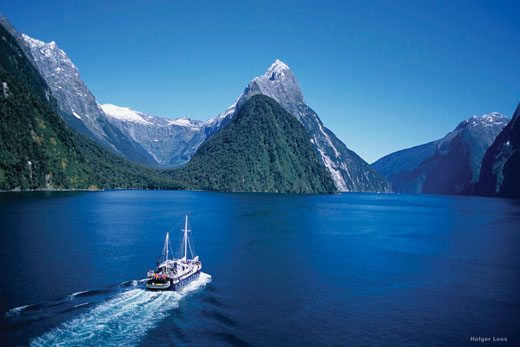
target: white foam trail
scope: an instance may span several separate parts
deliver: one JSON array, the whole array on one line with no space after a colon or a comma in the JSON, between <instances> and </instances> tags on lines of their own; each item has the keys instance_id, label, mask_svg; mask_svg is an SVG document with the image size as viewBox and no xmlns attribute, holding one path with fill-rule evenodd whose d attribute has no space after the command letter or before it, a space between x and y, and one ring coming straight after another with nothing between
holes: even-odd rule
<instances>
[{"instance_id":1,"label":"white foam trail","mask_svg":"<svg viewBox=\"0 0 520 347\"><path fill-rule=\"evenodd\" d=\"M80 303L82 304L78 304L74 306L74 308L78 308L86 305L89 305L89 303Z\"/></svg>"},{"instance_id":2,"label":"white foam trail","mask_svg":"<svg viewBox=\"0 0 520 347\"><path fill-rule=\"evenodd\" d=\"M133 289L122 293L95 307L91 310L31 341L30 345L35 346L106 345L136 345L147 331L155 327L157 323L167 315L169 310L177 307L181 299L190 293L204 286L211 281L211 276L202 272L199 279L190 283L180 291L152 292L141 289Z\"/></svg>"},{"instance_id":3,"label":"white foam trail","mask_svg":"<svg viewBox=\"0 0 520 347\"><path fill-rule=\"evenodd\" d=\"M8 310L5 315L8 316L16 315L30 306L32 305L26 305L18 307Z\"/></svg>"},{"instance_id":4,"label":"white foam trail","mask_svg":"<svg viewBox=\"0 0 520 347\"><path fill-rule=\"evenodd\" d=\"M76 292L68 296L69 301L70 300L73 300L75 296L89 292L87 291L78 291L80 292Z\"/></svg>"}]
</instances>

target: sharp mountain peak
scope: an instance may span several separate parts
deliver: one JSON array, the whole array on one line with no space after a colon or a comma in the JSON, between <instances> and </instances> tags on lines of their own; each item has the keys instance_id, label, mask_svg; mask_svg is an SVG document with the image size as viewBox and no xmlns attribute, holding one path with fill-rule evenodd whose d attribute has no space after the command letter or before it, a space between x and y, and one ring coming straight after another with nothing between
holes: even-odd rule
<instances>
[{"instance_id":1,"label":"sharp mountain peak","mask_svg":"<svg viewBox=\"0 0 520 347\"><path fill-rule=\"evenodd\" d=\"M269 76L270 78L272 74L275 73L281 73L288 70L291 70L287 64L286 64L277 58L271 65L268 69L264 75L265 76Z\"/></svg>"}]
</instances>

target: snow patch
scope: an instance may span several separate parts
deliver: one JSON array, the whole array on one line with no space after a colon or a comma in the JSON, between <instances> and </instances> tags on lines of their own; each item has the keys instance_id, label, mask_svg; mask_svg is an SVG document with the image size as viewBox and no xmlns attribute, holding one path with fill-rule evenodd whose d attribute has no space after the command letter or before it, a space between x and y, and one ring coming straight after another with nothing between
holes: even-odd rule
<instances>
[{"instance_id":1,"label":"snow patch","mask_svg":"<svg viewBox=\"0 0 520 347\"><path fill-rule=\"evenodd\" d=\"M7 98L9 95L9 88L7 82L2 82L2 86L3 94L4 98Z\"/></svg>"},{"instance_id":2,"label":"snow patch","mask_svg":"<svg viewBox=\"0 0 520 347\"><path fill-rule=\"evenodd\" d=\"M168 125L189 126L193 125L192 124L192 122L190 119L186 118L179 118L177 119L173 119L168 121Z\"/></svg>"},{"instance_id":3,"label":"snow patch","mask_svg":"<svg viewBox=\"0 0 520 347\"><path fill-rule=\"evenodd\" d=\"M106 104L102 105L99 105L107 116L125 122L157 127L164 127L175 126L186 127L195 130L199 130L203 124L201 121L189 119L190 118L185 117L173 119L170 118L153 116L133 110L127 107L122 107L111 104ZM139 140L135 139L137 142L141 142Z\"/></svg>"},{"instance_id":4,"label":"snow patch","mask_svg":"<svg viewBox=\"0 0 520 347\"><path fill-rule=\"evenodd\" d=\"M76 118L81 120L80 114L79 116L75 111L72 111L73 114Z\"/></svg>"},{"instance_id":5,"label":"snow patch","mask_svg":"<svg viewBox=\"0 0 520 347\"><path fill-rule=\"evenodd\" d=\"M275 60L275 61L269 68L264 76L270 76L274 73L284 73L282 72L286 70L290 70L290 68L285 63L278 59Z\"/></svg>"},{"instance_id":6,"label":"snow patch","mask_svg":"<svg viewBox=\"0 0 520 347\"><path fill-rule=\"evenodd\" d=\"M491 112L493 113L486 114L480 117L480 121L483 126L487 127L497 125L504 125L504 126L508 123L509 119L503 115L497 112Z\"/></svg>"},{"instance_id":7,"label":"snow patch","mask_svg":"<svg viewBox=\"0 0 520 347\"><path fill-rule=\"evenodd\" d=\"M146 120L138 113L127 107L121 107L111 104L103 104L105 105L100 105L102 109L105 113L108 116L124 121L139 123L144 124L153 124Z\"/></svg>"},{"instance_id":8,"label":"snow patch","mask_svg":"<svg viewBox=\"0 0 520 347\"><path fill-rule=\"evenodd\" d=\"M44 42L33 38L27 35L22 33L21 35L24 40L31 48L33 47L37 47L37 48L41 47L46 44Z\"/></svg>"}]
</instances>

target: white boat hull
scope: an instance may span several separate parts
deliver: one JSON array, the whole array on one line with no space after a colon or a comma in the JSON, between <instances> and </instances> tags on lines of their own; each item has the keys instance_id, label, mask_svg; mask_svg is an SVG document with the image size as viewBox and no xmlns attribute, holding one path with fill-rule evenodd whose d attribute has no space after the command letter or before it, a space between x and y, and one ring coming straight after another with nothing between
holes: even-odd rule
<instances>
[{"instance_id":1,"label":"white boat hull","mask_svg":"<svg viewBox=\"0 0 520 347\"><path fill-rule=\"evenodd\" d=\"M194 273L179 281L172 285L173 280L169 280L164 283L155 282L149 279L146 283L146 287L148 290L157 291L176 290L180 290L188 284L198 279L200 275L201 270L199 270Z\"/></svg>"}]
</instances>

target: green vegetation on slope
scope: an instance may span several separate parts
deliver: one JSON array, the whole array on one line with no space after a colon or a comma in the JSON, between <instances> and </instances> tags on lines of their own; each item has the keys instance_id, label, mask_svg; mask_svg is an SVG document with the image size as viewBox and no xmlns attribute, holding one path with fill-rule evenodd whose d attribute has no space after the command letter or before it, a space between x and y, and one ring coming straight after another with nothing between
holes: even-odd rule
<instances>
[{"instance_id":1,"label":"green vegetation on slope","mask_svg":"<svg viewBox=\"0 0 520 347\"><path fill-rule=\"evenodd\" d=\"M0 24L0 189L76 189L99 188L181 188L159 170L144 167L127 161L108 151L66 126L58 114L56 104L45 82L24 54L13 37Z\"/></svg>"},{"instance_id":2,"label":"green vegetation on slope","mask_svg":"<svg viewBox=\"0 0 520 347\"><path fill-rule=\"evenodd\" d=\"M336 191L333 181L318 159L307 132L296 118L292 116L274 100L264 95L256 95L249 99L229 123L201 146L186 167L170 171L175 180L183 183L190 189L197 189L219 191L280 192L287 193L332 193Z\"/></svg>"},{"instance_id":3,"label":"green vegetation on slope","mask_svg":"<svg viewBox=\"0 0 520 347\"><path fill-rule=\"evenodd\" d=\"M320 163L311 143L307 132L300 123L272 99L261 95L252 98L244 104L237 115L221 130L201 147L188 165L183 168L167 171L145 167L128 161L114 154L67 126L58 114L56 102L45 82L12 36L0 24L0 190L22 189L97 189L120 188L163 189L194 189L222 191L292 192L301 193L335 193L335 187L328 173Z\"/></svg>"}]
</instances>

